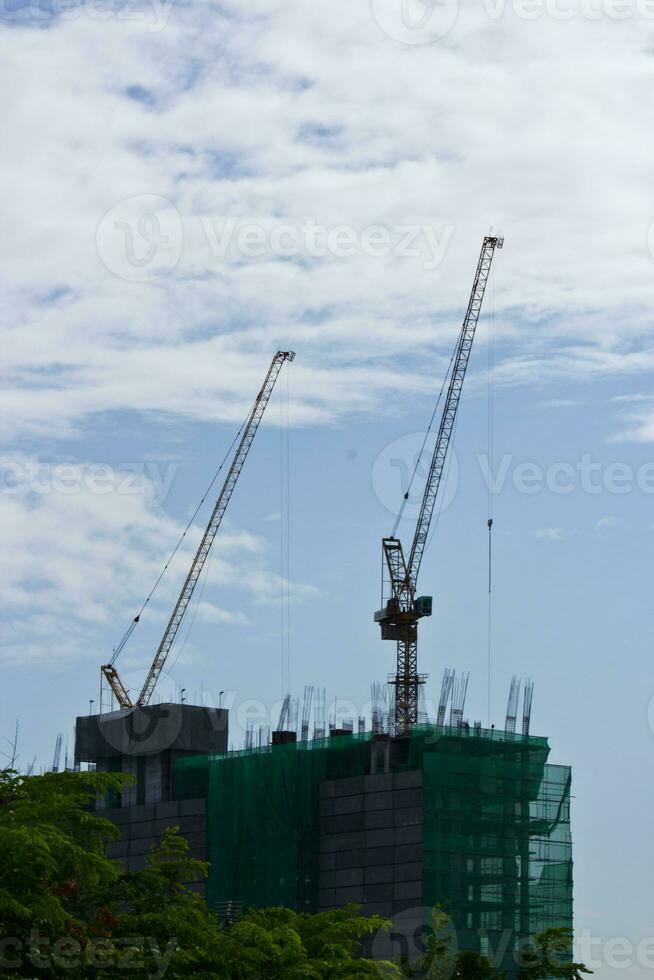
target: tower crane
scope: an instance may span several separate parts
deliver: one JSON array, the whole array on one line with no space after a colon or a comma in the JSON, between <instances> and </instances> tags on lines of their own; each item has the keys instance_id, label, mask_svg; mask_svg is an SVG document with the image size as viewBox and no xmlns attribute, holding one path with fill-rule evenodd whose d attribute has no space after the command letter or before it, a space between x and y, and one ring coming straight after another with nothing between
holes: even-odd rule
<instances>
[{"instance_id":1,"label":"tower crane","mask_svg":"<svg viewBox=\"0 0 654 980\"><path fill-rule=\"evenodd\" d=\"M244 428L243 434L234 455L225 480L194 558L138 698L133 702L115 667L115 661L124 643L119 645L110 663L102 666L101 670L121 708L147 705L151 697L186 612L239 477L276 382L285 361L293 362L296 354L292 351L278 351L274 356ZM127 635L138 621L137 615Z\"/></svg>"},{"instance_id":2,"label":"tower crane","mask_svg":"<svg viewBox=\"0 0 654 980\"><path fill-rule=\"evenodd\" d=\"M417 670L417 639L419 619L432 614L432 596L416 596L418 575L427 540L458 408L460 397L495 250L503 247L504 238L486 236L483 241L468 305L454 353L446 396L408 561L405 557L401 541L393 535L382 539L383 559L389 574L390 596L373 618L380 624L382 639L395 641L397 645L396 672L389 679L395 688L395 705L394 718L396 735L405 735L418 721L418 691L425 678Z\"/></svg>"}]
</instances>

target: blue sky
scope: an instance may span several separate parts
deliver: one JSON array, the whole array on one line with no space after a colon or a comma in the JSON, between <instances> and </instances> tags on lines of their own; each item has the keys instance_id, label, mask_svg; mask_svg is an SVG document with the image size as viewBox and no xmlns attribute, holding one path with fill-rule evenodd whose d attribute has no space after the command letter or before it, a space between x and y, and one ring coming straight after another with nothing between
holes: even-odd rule
<instances>
[{"instance_id":1,"label":"blue sky","mask_svg":"<svg viewBox=\"0 0 654 980\"><path fill-rule=\"evenodd\" d=\"M608 942L624 936L636 945L650 937L648 853L654 713L650 646L654 475L651 136L652 21L641 2L618 19L607 1L597 18L572 2L565 18L548 2L534 21L515 3L446 6L432 17L402 20L395 1L312 4L256 0L249 4L205 3L92 6L5 4L0 20L0 77L11 98L4 103L3 369L0 522L2 541L0 736L9 737L19 719L21 760L48 763L56 736L97 697L99 672L157 575L231 440L277 347L296 349L298 360L284 371L229 510L186 641L173 652L161 696L230 696L237 743L247 717L269 719L286 688L314 684L342 700L341 714L365 710L372 684L393 668L393 646L381 643L371 617L379 602L380 546L441 382L465 307L482 237L491 227L504 232L466 382L444 509L421 571L421 591L435 596L434 616L421 624L420 661L435 699L444 666L471 671L467 715L487 722L487 369L489 325L495 335L494 544L491 721L501 726L512 673L535 681L532 731L550 737L553 761L574 765L577 928L601 937L605 977L619 969ZM199 520L119 663L128 685L140 685L201 529ZM623 976L650 976L634 952Z\"/></svg>"}]
</instances>

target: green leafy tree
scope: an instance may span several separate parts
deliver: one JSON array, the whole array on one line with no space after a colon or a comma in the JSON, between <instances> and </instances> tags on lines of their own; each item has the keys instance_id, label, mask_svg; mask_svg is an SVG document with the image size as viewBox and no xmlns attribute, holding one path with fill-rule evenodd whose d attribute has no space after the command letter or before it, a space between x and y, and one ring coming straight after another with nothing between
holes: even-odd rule
<instances>
[{"instance_id":1,"label":"green leafy tree","mask_svg":"<svg viewBox=\"0 0 654 980\"><path fill-rule=\"evenodd\" d=\"M65 935L84 937L89 934L102 906L101 894L116 881L120 873L118 866L104 856L104 844L118 832L110 822L89 812L89 803L107 790L119 790L123 781L115 775L92 773L63 773L24 778L9 770L0 772L0 929L3 937L23 937L36 930L51 942Z\"/></svg>"},{"instance_id":2,"label":"green leafy tree","mask_svg":"<svg viewBox=\"0 0 654 980\"><path fill-rule=\"evenodd\" d=\"M188 858L188 846L175 827L166 831L147 859L145 870L131 873L105 855L105 844L119 833L112 823L91 810L93 801L107 792L120 792L128 777L106 773L59 773L27 778L8 770L0 771L0 972L7 975L80 980L129 976L131 980L196 977L200 980L347 980L375 976L418 976L432 980L486 980L500 976L485 957L473 952L456 952L451 922L442 909L434 908L425 955L419 963L374 962L358 955L362 939L391 925L379 916L363 918L356 906L313 915L282 908L250 910L231 924L221 923L188 883L207 875L207 864ZM587 968L571 959L571 932L553 928L537 936L531 948L521 951L518 980L582 980Z\"/></svg>"},{"instance_id":3,"label":"green leafy tree","mask_svg":"<svg viewBox=\"0 0 654 980\"><path fill-rule=\"evenodd\" d=\"M488 958L475 951L462 951L457 956L454 970L452 976L454 980L487 980L487 978L499 978L505 975L493 970Z\"/></svg>"},{"instance_id":4,"label":"green leafy tree","mask_svg":"<svg viewBox=\"0 0 654 980\"><path fill-rule=\"evenodd\" d=\"M26 977L115 978L129 976L131 980L192 977L209 980L297 980L304 977L337 980L379 975L378 964L357 956L360 940L388 923L379 917L363 918L355 906L313 916L281 908L249 911L228 927L219 921L200 896L187 887L187 883L207 875L207 864L188 858L188 846L174 827L166 831L148 858L144 871L130 872L104 854L106 842L118 835L114 824L93 812L90 803L108 791L120 792L127 778L117 773L59 773L27 778L6 770L0 773L0 973ZM400 976L396 967L388 963L386 976Z\"/></svg>"},{"instance_id":5,"label":"green leafy tree","mask_svg":"<svg viewBox=\"0 0 654 980\"><path fill-rule=\"evenodd\" d=\"M408 977L414 976L431 980L501 980L506 975L492 966L490 959L474 951L455 951L454 932L450 918L439 906L432 909L432 927L425 954L416 964L402 963L404 975ZM583 980L583 974L592 972L584 964L575 962L571 957L572 945L572 932L565 928L550 928L536 936L532 944L518 954L518 980L548 980L559 977L563 980Z\"/></svg>"},{"instance_id":6,"label":"green leafy tree","mask_svg":"<svg viewBox=\"0 0 654 980\"><path fill-rule=\"evenodd\" d=\"M536 936L532 947L521 951L518 976L519 980L544 980L551 977L559 977L565 980L583 980L583 975L594 972L581 963L576 963L572 958L572 932L566 928L551 928Z\"/></svg>"},{"instance_id":7,"label":"green leafy tree","mask_svg":"<svg viewBox=\"0 0 654 980\"><path fill-rule=\"evenodd\" d=\"M445 911L439 906L435 906L431 911L429 932L426 943L425 954L413 963L405 959L402 963L403 974L408 977L414 976L431 980L451 980L457 964L456 936L452 921Z\"/></svg>"},{"instance_id":8,"label":"green leafy tree","mask_svg":"<svg viewBox=\"0 0 654 980\"><path fill-rule=\"evenodd\" d=\"M227 931L232 976L241 980L265 980L282 976L291 980L298 978L323 978L327 980L348 980L361 977L380 976L380 970L390 977L401 975L397 967L389 962L380 963L356 956L360 941L380 929L387 928L390 923L378 916L362 917L357 906L350 905L340 909L311 915L283 908L254 910L241 917L236 924Z\"/></svg>"}]
</instances>

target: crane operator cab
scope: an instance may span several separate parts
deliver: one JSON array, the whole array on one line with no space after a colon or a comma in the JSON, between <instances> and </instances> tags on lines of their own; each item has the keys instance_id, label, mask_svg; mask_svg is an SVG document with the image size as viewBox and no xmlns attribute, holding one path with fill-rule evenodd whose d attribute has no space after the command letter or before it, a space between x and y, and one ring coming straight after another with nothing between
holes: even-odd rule
<instances>
[{"instance_id":1,"label":"crane operator cab","mask_svg":"<svg viewBox=\"0 0 654 980\"><path fill-rule=\"evenodd\" d=\"M419 596L414 601L414 611L419 618L430 616L432 615L432 608L433 600L431 596Z\"/></svg>"}]
</instances>

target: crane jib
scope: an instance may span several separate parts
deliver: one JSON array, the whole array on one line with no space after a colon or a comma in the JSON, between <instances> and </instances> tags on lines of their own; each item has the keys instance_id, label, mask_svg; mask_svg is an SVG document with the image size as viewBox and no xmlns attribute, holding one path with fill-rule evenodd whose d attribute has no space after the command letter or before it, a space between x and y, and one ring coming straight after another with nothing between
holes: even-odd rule
<instances>
[{"instance_id":1,"label":"crane jib","mask_svg":"<svg viewBox=\"0 0 654 980\"><path fill-rule=\"evenodd\" d=\"M502 247L502 239L488 236L484 240L469 301L458 342L441 420L436 440L436 446L432 458L407 567L408 574L415 592L419 570L427 540L458 408L461 393L492 262L495 247Z\"/></svg>"},{"instance_id":2,"label":"crane jib","mask_svg":"<svg viewBox=\"0 0 654 980\"><path fill-rule=\"evenodd\" d=\"M406 561L400 540L393 536L382 540L384 560L390 578L390 597L386 603L382 594L382 607L373 617L380 624L382 639L395 641L397 645L396 671L388 680L395 687L394 726L396 735L405 735L418 721L419 690L426 677L418 673L417 648L417 629L420 618L432 615L432 599L428 596L416 597L418 574L425 549L457 414L462 389L495 249L503 246L503 238L487 236L483 242L465 315L453 357L445 401L426 481L408 561Z\"/></svg>"},{"instance_id":3,"label":"crane jib","mask_svg":"<svg viewBox=\"0 0 654 980\"><path fill-rule=\"evenodd\" d=\"M142 689L135 703L131 699L114 666L116 657L124 645L139 618L136 617L115 653L111 663L102 666L101 670L121 708L130 708L136 705L143 706L148 704L189 605L196 585L199 579L262 418L284 361L292 362L296 357L293 351L278 351L273 358L261 388L258 393L232 461L226 478L174 608Z\"/></svg>"},{"instance_id":4,"label":"crane jib","mask_svg":"<svg viewBox=\"0 0 654 980\"><path fill-rule=\"evenodd\" d=\"M148 703L175 639L227 507L281 369L284 362L294 360L295 353L278 351L272 361L262 387L258 394L240 442L229 469L228 473L174 609L137 702L140 706Z\"/></svg>"}]
</instances>

